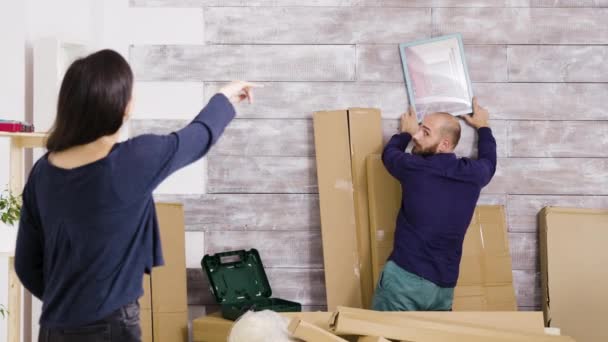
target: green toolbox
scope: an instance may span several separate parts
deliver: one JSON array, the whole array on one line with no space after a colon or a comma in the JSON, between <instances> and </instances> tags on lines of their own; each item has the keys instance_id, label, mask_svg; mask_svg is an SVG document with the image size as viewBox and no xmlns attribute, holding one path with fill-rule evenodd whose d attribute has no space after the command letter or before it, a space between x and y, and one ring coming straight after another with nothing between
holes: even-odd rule
<instances>
[{"instance_id":1,"label":"green toolbox","mask_svg":"<svg viewBox=\"0 0 608 342\"><path fill-rule=\"evenodd\" d=\"M271 298L272 291L259 254L255 248L248 251L242 250L219 253L212 255L205 255L201 262L203 268L208 278L211 290L216 300L221 306L222 316L227 319L235 320L248 311L272 310L278 312L301 312L301 304L277 298Z\"/></svg>"}]
</instances>

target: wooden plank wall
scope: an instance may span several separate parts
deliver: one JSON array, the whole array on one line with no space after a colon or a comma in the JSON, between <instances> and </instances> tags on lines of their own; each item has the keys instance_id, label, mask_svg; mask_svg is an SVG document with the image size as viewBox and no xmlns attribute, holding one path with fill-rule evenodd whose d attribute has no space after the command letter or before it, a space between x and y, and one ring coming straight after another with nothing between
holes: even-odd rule
<instances>
[{"instance_id":1,"label":"wooden plank wall","mask_svg":"<svg viewBox=\"0 0 608 342\"><path fill-rule=\"evenodd\" d=\"M238 78L263 82L267 86L256 93L256 104L242 107L239 116L207 159L206 194L158 196L185 203L188 232L204 235L200 256L230 248L259 248L277 296L300 301L308 309L320 309L325 305L318 201L311 116L314 111L363 106L382 108L385 138L397 131L399 115L407 105L397 43L457 32L462 33L475 93L491 113L493 128L498 141L499 167L494 181L484 191L480 202L506 205L517 298L521 310L540 309L536 214L545 205L585 207L608 207L608 85L608 0L307 0L131 0L131 7L182 8L203 12L204 44L133 45L130 49L130 58L138 83L189 82L203 85L204 100L212 96L222 82ZM178 115L155 113L155 119L132 121L132 134L171 131L187 122L188 113ZM198 268L188 271L189 302L197 314L213 302L206 281ZM474 131L467 127L457 154L474 157L476 152ZM172 22L160 23L170 29Z\"/></svg>"}]
</instances>

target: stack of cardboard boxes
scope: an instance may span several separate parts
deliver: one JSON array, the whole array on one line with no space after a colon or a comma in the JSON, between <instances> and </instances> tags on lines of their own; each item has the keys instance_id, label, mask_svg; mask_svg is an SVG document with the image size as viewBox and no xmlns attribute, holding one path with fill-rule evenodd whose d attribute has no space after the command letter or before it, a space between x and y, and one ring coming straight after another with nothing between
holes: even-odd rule
<instances>
[{"instance_id":1,"label":"stack of cardboard boxes","mask_svg":"<svg viewBox=\"0 0 608 342\"><path fill-rule=\"evenodd\" d=\"M144 296L140 298L140 317L143 342L185 342L188 338L187 326L188 322L188 316L185 257L184 218L183 209L181 204L157 203L156 208L160 229L165 265L153 269L152 274L144 276Z\"/></svg>"},{"instance_id":2,"label":"stack of cardboard boxes","mask_svg":"<svg viewBox=\"0 0 608 342\"><path fill-rule=\"evenodd\" d=\"M549 336L544 334L542 312L380 312L342 307L338 307L334 313L324 312L279 313L292 321L289 328L294 337L307 341L323 342L336 341L381 341L388 338L396 340L440 342L438 341L523 341L543 341L552 342L573 341L569 338L561 336ZM193 342L226 342L234 322L223 319L217 313L212 315L198 318L193 321Z\"/></svg>"},{"instance_id":3,"label":"stack of cardboard boxes","mask_svg":"<svg viewBox=\"0 0 608 342\"><path fill-rule=\"evenodd\" d=\"M396 217L401 204L401 186L384 168L380 155L383 148L381 115L379 110L357 108L343 111L318 112L314 114L314 124L321 216L328 309L333 311L339 304L357 308L369 308L375 284L386 261L392 250ZM455 291L454 310L484 311L517 310L504 210L501 206L478 206L465 238L459 283Z\"/></svg>"},{"instance_id":4,"label":"stack of cardboard boxes","mask_svg":"<svg viewBox=\"0 0 608 342\"><path fill-rule=\"evenodd\" d=\"M545 339L541 313L501 312L495 311L517 309L512 281L510 256L503 208L499 206L481 206L477 208L465 239L461 279L455 292L455 309L477 312L391 313L380 313L356 308L369 308L378 276L392 249L395 221L401 198L400 184L387 173L380 159L383 146L381 113L376 109L355 108L341 111L318 112L314 114L314 125L327 299L329 312L315 313L288 313L283 315L293 319L290 330L294 336L305 339L333 341L352 340L369 340L380 341L384 338L403 339L414 337L423 341L443 341L432 336L457 336L474 339L483 336L492 338L513 337L512 341L522 341L530 335L539 341ZM214 315L193 320L193 337L195 342L208 342L225 341L233 323Z\"/></svg>"},{"instance_id":5,"label":"stack of cardboard boxes","mask_svg":"<svg viewBox=\"0 0 608 342\"><path fill-rule=\"evenodd\" d=\"M571 337L545 335L544 325L560 327L563 334L573 336L580 342L608 341L608 330L602 328L604 319L608 317L608 278L605 271L608 260L608 211L548 208L539 213L544 322L540 312L517 312L504 210L503 206L478 206L465 237L460 277L455 291L454 312L414 312L384 313L362 310L370 307L374 286L392 249L396 215L400 206L401 190L399 183L386 172L380 157L382 149L382 123L379 110L357 108L340 111L318 112L314 114L314 125L328 309L335 313L282 313L293 321L289 328L292 334L305 340L326 341L384 341L388 338L395 340L426 341L574 341ZM193 320L193 342L225 341L233 323L214 315Z\"/></svg>"}]
</instances>

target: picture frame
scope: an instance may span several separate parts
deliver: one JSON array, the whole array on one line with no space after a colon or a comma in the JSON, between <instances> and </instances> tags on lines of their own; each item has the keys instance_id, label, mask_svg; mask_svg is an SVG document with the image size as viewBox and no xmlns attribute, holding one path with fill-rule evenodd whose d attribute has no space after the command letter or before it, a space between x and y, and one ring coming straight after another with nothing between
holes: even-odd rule
<instances>
[{"instance_id":1,"label":"picture frame","mask_svg":"<svg viewBox=\"0 0 608 342\"><path fill-rule=\"evenodd\" d=\"M400 44L399 46L402 64L409 102L414 107L419 123L425 115L434 112L446 112L456 116L472 113L472 105L473 91L464 52L461 34L457 33L449 35Z\"/></svg>"}]
</instances>

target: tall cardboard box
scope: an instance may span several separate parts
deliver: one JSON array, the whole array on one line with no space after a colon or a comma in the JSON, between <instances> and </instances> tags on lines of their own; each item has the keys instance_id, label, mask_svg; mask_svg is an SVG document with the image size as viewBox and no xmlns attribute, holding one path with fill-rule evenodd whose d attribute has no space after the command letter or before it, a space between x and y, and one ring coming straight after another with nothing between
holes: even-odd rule
<instances>
[{"instance_id":1,"label":"tall cardboard box","mask_svg":"<svg viewBox=\"0 0 608 342\"><path fill-rule=\"evenodd\" d=\"M183 208L181 204L164 203L157 203L156 208L160 229L160 234L165 264L164 266L154 268L151 277L152 299L152 312L167 313L187 312L187 293L186 276L184 217Z\"/></svg>"},{"instance_id":2,"label":"tall cardboard box","mask_svg":"<svg viewBox=\"0 0 608 342\"><path fill-rule=\"evenodd\" d=\"M339 304L354 307L370 307L374 286L373 279L369 230L367 171L365 161L368 154L381 152L382 146L382 128L380 111L376 109L354 108L345 111L327 111L314 113L313 117L319 191L327 298L328 308L333 311Z\"/></svg>"},{"instance_id":3,"label":"tall cardboard box","mask_svg":"<svg viewBox=\"0 0 608 342\"><path fill-rule=\"evenodd\" d=\"M356 233L355 210L351 166L347 111L314 112L313 120L319 191L320 209L327 304L329 310L333 310L339 305L358 307L362 306L358 244Z\"/></svg>"},{"instance_id":4,"label":"tall cardboard box","mask_svg":"<svg viewBox=\"0 0 608 342\"><path fill-rule=\"evenodd\" d=\"M511 261L507 235L504 208L500 206L477 206L464 240L459 279L454 294L453 311L516 311L517 306L513 284ZM367 161L369 194L370 230L375 284L378 280L379 275L393 248L394 236L397 213L401 205L401 193L400 184L386 170L379 155L369 155Z\"/></svg>"},{"instance_id":5,"label":"tall cardboard box","mask_svg":"<svg viewBox=\"0 0 608 342\"><path fill-rule=\"evenodd\" d=\"M539 214L539 237L541 265L542 306L547 326L560 328L563 334L572 336L579 342L593 342L608 341L608 329L605 324L608 317L608 248L608 210L601 210L546 207Z\"/></svg>"},{"instance_id":6,"label":"tall cardboard box","mask_svg":"<svg viewBox=\"0 0 608 342\"><path fill-rule=\"evenodd\" d=\"M181 204L167 203L157 203L156 208L160 229L160 234L165 265L153 269L151 278L153 335L155 342L176 341L187 341L188 308L187 303L187 281L185 255L185 229L183 208Z\"/></svg>"},{"instance_id":7,"label":"tall cardboard box","mask_svg":"<svg viewBox=\"0 0 608 342\"><path fill-rule=\"evenodd\" d=\"M151 275L144 275L143 281L144 295L139 299L140 307L140 318L142 333L142 342L161 342L170 341L183 342L187 341L188 314L186 280L184 217L182 204L164 203L156 203L156 209L160 230L161 240L165 262L164 266L154 268Z\"/></svg>"}]
</instances>

